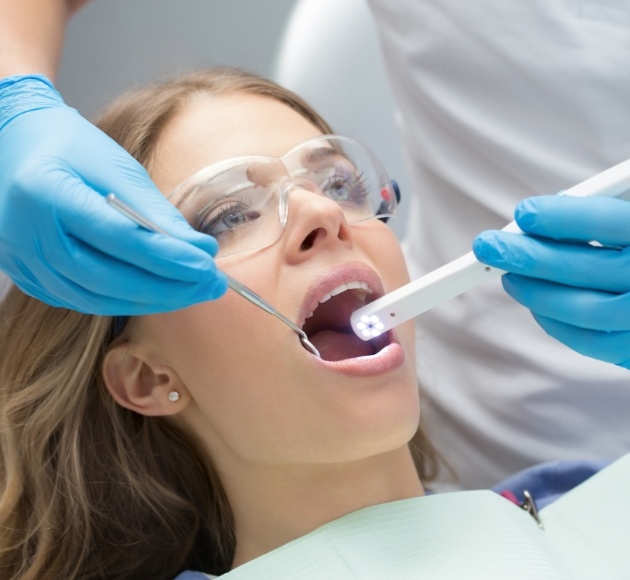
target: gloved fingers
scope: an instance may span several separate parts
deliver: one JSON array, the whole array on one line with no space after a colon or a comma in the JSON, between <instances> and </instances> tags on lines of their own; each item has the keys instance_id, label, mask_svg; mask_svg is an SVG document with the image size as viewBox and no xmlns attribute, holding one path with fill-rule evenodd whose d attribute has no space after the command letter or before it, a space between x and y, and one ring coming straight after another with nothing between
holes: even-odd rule
<instances>
[{"instance_id":1,"label":"gloved fingers","mask_svg":"<svg viewBox=\"0 0 630 580\"><path fill-rule=\"evenodd\" d=\"M194 231L157 189L142 166L113 140L65 105L50 83L45 78L0 81L3 97L0 109L0 266L28 293L50 304L101 314L136 314L174 309L223 294L227 286L225 277L216 267L213 258L218 249L217 240ZM144 215L173 236L167 237L143 230L109 206L103 197L111 192L133 204Z\"/></svg>"},{"instance_id":2,"label":"gloved fingers","mask_svg":"<svg viewBox=\"0 0 630 580\"><path fill-rule=\"evenodd\" d=\"M201 302L215 299L225 293L227 286L224 276L217 276L213 283L201 282L194 284L171 280L166 280L148 272L123 264L117 263L113 266L109 263L111 258L100 255L90 248L82 252L79 268L75 265L70 270L70 277L65 276L63 270L50 270L38 273L37 279L21 264L14 263L13 273L19 272L19 276L14 276L14 282L26 293L53 306L62 307L85 313L101 315L139 315L170 311L187 307Z\"/></svg>"},{"instance_id":3,"label":"gloved fingers","mask_svg":"<svg viewBox=\"0 0 630 580\"><path fill-rule=\"evenodd\" d=\"M581 328L540 315L534 314L535 320L549 335L581 354L629 369L630 365L630 332L608 332Z\"/></svg>"},{"instance_id":4,"label":"gloved fingers","mask_svg":"<svg viewBox=\"0 0 630 580\"><path fill-rule=\"evenodd\" d=\"M67 253L77 256L76 260L62 260L57 264L56 273L69 287L86 293L85 302L82 311L104 314L142 314L180 309L199 302L217 299L227 291L227 280L224 274L211 262L214 273L211 277L201 277L195 281L177 279L163 276L156 271L146 270L104 254L77 241L71 241L73 246ZM116 303L123 304L128 303L124 311L118 311L113 308ZM98 295L102 305L96 300ZM135 303L139 309L133 310ZM108 311L102 310L105 305Z\"/></svg>"},{"instance_id":5,"label":"gloved fingers","mask_svg":"<svg viewBox=\"0 0 630 580\"><path fill-rule=\"evenodd\" d=\"M572 196L555 195L528 198L520 202L515 211L515 220L523 231L530 234L555 239L588 241L598 241L604 245L630 247L630 203L624 200L602 196L580 198Z\"/></svg>"},{"instance_id":6,"label":"gloved fingers","mask_svg":"<svg viewBox=\"0 0 630 580\"><path fill-rule=\"evenodd\" d=\"M115 194L117 198L175 238L186 241L213 255L218 251L218 245L214 238L195 231L162 192L160 192L150 178L144 167L115 143L104 142L108 153L107 173L104 175L91 166L83 167L81 178L67 187L75 198L83 195L82 189L90 192L90 188L100 193L104 197L110 193ZM110 139L104 135L102 139Z\"/></svg>"},{"instance_id":7,"label":"gloved fingers","mask_svg":"<svg viewBox=\"0 0 630 580\"><path fill-rule=\"evenodd\" d=\"M503 287L509 295L538 316L544 316L577 327L605 332L620 331L630 331L630 294L617 294L568 286L547 281L514 274L507 274L502 277Z\"/></svg>"},{"instance_id":8,"label":"gloved fingers","mask_svg":"<svg viewBox=\"0 0 630 580\"><path fill-rule=\"evenodd\" d=\"M473 243L473 251L481 262L509 272L547 280L576 287L620 293L630 292L630 247L622 250L608 248L596 247L586 243L566 243L525 235L493 230L480 233Z\"/></svg>"},{"instance_id":9,"label":"gloved fingers","mask_svg":"<svg viewBox=\"0 0 630 580\"><path fill-rule=\"evenodd\" d=\"M64 198L57 209L60 226L67 237L65 241L68 256L65 260L80 260L80 252L86 247L90 247L117 260L133 265L162 277L191 283L210 282L217 276L217 269L212 256L219 247L213 238L194 231L182 218L179 227L187 239L183 240L146 230L108 205L105 199L89 191L88 187L80 186L88 191L83 196ZM162 201L174 215L172 223L178 222L178 212L171 204L162 197ZM72 238L80 241L83 245L73 245ZM46 258L54 262L54 252ZM76 184L73 191L78 191Z\"/></svg>"},{"instance_id":10,"label":"gloved fingers","mask_svg":"<svg viewBox=\"0 0 630 580\"><path fill-rule=\"evenodd\" d=\"M89 145L85 154L76 151L76 140L57 140L55 146L62 149L54 155L44 152L39 155L32 154L27 160L21 159L19 171L13 174L13 190L18 198L14 205L40 204L43 217L53 212L61 218L66 214L65 227L71 224L98 227L101 220L97 219L104 210L101 201L107 194L113 193L177 239L184 240L210 254L215 256L218 246L215 239L194 231L183 217L154 185L144 167L119 145L73 110L65 108L53 111L43 110L30 112L25 128L20 126L22 139L29 139L43 149L46 143L39 143L39 130L38 119L53 134L63 134L71 129ZM73 161L72 165L65 165L64 154ZM75 234L81 239L88 239L85 235ZM106 232L102 231L103 236L103 240L107 240Z\"/></svg>"},{"instance_id":11,"label":"gloved fingers","mask_svg":"<svg viewBox=\"0 0 630 580\"><path fill-rule=\"evenodd\" d=\"M3 271L10 276L14 284L20 288L23 292L48 304L55 307L65 307L65 301L58 299L56 295L49 299L48 294L42 291L42 287L40 282L19 258L11 255L5 254L0 265ZM46 287L56 288L60 285L58 279L50 272L46 272L43 277Z\"/></svg>"},{"instance_id":12,"label":"gloved fingers","mask_svg":"<svg viewBox=\"0 0 630 580\"><path fill-rule=\"evenodd\" d=\"M59 284L49 286L56 293L41 295L41 285L28 282L16 282L16 284L23 292L52 306L74 310L82 313L103 316L124 316L145 315L171 311L204 301L203 299L195 300L177 306L170 304L142 303L124 299L106 298L100 293L93 293L83 288L78 288L71 290L69 284ZM56 296L66 295L67 300L59 300Z\"/></svg>"}]
</instances>

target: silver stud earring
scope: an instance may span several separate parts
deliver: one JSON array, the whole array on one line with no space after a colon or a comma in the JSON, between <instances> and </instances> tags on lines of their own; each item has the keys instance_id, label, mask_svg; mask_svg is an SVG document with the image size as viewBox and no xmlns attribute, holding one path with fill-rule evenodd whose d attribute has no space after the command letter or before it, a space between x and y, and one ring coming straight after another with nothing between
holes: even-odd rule
<instances>
[{"instance_id":1,"label":"silver stud earring","mask_svg":"<svg viewBox=\"0 0 630 580\"><path fill-rule=\"evenodd\" d=\"M176 402L180 399L180 395L179 392L175 391L171 391L168 395L168 399L172 402Z\"/></svg>"}]
</instances>

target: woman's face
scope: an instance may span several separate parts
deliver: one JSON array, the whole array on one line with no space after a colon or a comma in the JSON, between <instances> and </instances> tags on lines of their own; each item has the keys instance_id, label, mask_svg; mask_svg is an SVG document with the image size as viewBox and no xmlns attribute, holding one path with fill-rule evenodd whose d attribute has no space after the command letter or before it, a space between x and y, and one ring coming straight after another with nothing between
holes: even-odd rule
<instances>
[{"instance_id":1,"label":"woman's face","mask_svg":"<svg viewBox=\"0 0 630 580\"><path fill-rule=\"evenodd\" d=\"M175 312L139 318L134 337L157 361L177 374L185 390L177 420L203 441L220 469L234 462L266 465L330 463L364 458L404 446L417 428L419 412L412 323L399 327L375 347L356 339L347 326L351 312L361 305L362 292L349 289L319 308L314 307L325 294L347 282L367 282L373 299L409 281L400 246L388 226L375 219L350 227L339 204L313 192L298 188L289 192L289 220L279 241L262 250L226 257L217 262L220 268L253 290L300 327L311 310L315 309L314 319L325 320L326 329L312 340L321 348L325 358L342 360L320 360L305 350L295 331L231 291L220 299ZM321 132L295 111L270 97L240 94L220 97L197 96L178 113L161 134L152 163L154 181L166 195L197 170L221 160L249 155L279 156Z\"/></svg>"}]
</instances>

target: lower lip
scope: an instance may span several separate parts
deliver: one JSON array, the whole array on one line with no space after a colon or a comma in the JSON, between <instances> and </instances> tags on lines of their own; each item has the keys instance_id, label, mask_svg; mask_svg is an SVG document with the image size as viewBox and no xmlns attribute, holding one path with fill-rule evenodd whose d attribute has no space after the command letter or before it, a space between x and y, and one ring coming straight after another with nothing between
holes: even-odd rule
<instances>
[{"instance_id":1,"label":"lower lip","mask_svg":"<svg viewBox=\"0 0 630 580\"><path fill-rule=\"evenodd\" d=\"M399 368L404 362L405 358L404 351L401 345L392 338L391 343L377 353L373 355L342 360L338 361L326 361L313 356L313 358L319 364L334 372L357 377L367 377L380 375Z\"/></svg>"}]
</instances>

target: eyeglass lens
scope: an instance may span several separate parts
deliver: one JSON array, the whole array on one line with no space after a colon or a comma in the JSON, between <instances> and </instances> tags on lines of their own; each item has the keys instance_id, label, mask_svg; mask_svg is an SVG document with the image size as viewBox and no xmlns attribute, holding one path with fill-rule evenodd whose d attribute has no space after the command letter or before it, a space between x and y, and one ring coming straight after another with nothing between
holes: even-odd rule
<instances>
[{"instance_id":1,"label":"eyeglass lens","mask_svg":"<svg viewBox=\"0 0 630 580\"><path fill-rule=\"evenodd\" d=\"M396 198L389 179L380 164L369 151L352 139L338 136L325 136L312 139L295 148L281 158L254 156L224 161L202 169L178 187L170 197L193 228L216 238L219 243L218 258L267 247L280 239L286 223L292 188L298 187L326 197L340 205L349 223L355 224L366 220L394 215L396 207Z\"/></svg>"}]
</instances>

